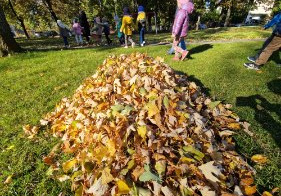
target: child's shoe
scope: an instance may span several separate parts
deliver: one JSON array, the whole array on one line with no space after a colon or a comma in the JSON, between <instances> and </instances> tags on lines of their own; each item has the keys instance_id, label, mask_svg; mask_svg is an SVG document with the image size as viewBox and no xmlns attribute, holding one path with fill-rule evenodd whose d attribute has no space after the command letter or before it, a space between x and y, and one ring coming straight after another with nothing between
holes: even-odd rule
<instances>
[{"instance_id":1,"label":"child's shoe","mask_svg":"<svg viewBox=\"0 0 281 196\"><path fill-rule=\"evenodd\" d=\"M254 63L245 63L244 65L246 68L256 70L256 71L260 70L260 66L259 66Z\"/></svg>"},{"instance_id":2,"label":"child's shoe","mask_svg":"<svg viewBox=\"0 0 281 196\"><path fill-rule=\"evenodd\" d=\"M128 49L128 46L123 47L126 49Z\"/></svg>"},{"instance_id":3,"label":"child's shoe","mask_svg":"<svg viewBox=\"0 0 281 196\"><path fill-rule=\"evenodd\" d=\"M143 45L145 44L141 44L141 47L145 46Z\"/></svg>"},{"instance_id":4,"label":"child's shoe","mask_svg":"<svg viewBox=\"0 0 281 196\"><path fill-rule=\"evenodd\" d=\"M256 59L255 57L247 57L247 59L253 63L255 63Z\"/></svg>"},{"instance_id":5,"label":"child's shoe","mask_svg":"<svg viewBox=\"0 0 281 196\"><path fill-rule=\"evenodd\" d=\"M181 58L182 61L186 58L189 52L190 51L184 50L186 51L183 51Z\"/></svg>"},{"instance_id":6,"label":"child's shoe","mask_svg":"<svg viewBox=\"0 0 281 196\"><path fill-rule=\"evenodd\" d=\"M174 56L173 60L176 61L180 61L180 58L178 56Z\"/></svg>"},{"instance_id":7,"label":"child's shoe","mask_svg":"<svg viewBox=\"0 0 281 196\"><path fill-rule=\"evenodd\" d=\"M132 46L133 49L135 47L135 43L133 41Z\"/></svg>"}]
</instances>

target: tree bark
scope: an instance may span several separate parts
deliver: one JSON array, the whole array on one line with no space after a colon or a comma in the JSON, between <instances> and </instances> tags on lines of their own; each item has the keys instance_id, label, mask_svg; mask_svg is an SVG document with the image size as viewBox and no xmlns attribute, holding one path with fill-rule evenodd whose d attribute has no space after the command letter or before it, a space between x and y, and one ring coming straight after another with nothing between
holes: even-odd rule
<instances>
[{"instance_id":1,"label":"tree bark","mask_svg":"<svg viewBox=\"0 0 281 196\"><path fill-rule=\"evenodd\" d=\"M199 14L198 19L196 23L196 30L199 30L199 28L201 21L201 16Z\"/></svg>"},{"instance_id":2,"label":"tree bark","mask_svg":"<svg viewBox=\"0 0 281 196\"><path fill-rule=\"evenodd\" d=\"M51 0L43 0L44 3L50 13L52 17L55 21L57 23L58 18L52 7L52 5Z\"/></svg>"},{"instance_id":3,"label":"tree bark","mask_svg":"<svg viewBox=\"0 0 281 196\"><path fill-rule=\"evenodd\" d=\"M228 27L230 23L230 18L232 11L231 12L232 5L232 1L230 1L230 4L228 8L226 17L224 25L224 27Z\"/></svg>"},{"instance_id":4,"label":"tree bark","mask_svg":"<svg viewBox=\"0 0 281 196\"><path fill-rule=\"evenodd\" d=\"M15 40L11 32L10 26L9 25L7 21L1 4L0 5L0 55L1 57L6 56L10 53L17 52L21 52L22 50Z\"/></svg>"},{"instance_id":5,"label":"tree bark","mask_svg":"<svg viewBox=\"0 0 281 196\"><path fill-rule=\"evenodd\" d=\"M13 13L17 19L20 23L22 28L23 28L25 35L27 38L28 40L30 37L27 31L25 26L24 21L21 17L18 16L15 10L11 1L12 0L7 1L9 2L9 5Z\"/></svg>"}]
</instances>

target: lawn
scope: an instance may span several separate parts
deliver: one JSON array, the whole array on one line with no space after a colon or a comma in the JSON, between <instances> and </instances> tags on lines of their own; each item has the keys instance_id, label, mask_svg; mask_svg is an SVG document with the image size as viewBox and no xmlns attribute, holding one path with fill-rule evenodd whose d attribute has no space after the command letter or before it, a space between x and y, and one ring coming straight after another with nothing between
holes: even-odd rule
<instances>
[{"instance_id":1,"label":"lawn","mask_svg":"<svg viewBox=\"0 0 281 196\"><path fill-rule=\"evenodd\" d=\"M237 134L236 139L238 152L246 158L257 171L256 180L260 191L272 189L276 187L281 187L281 68L275 64L280 61L279 53L275 54L268 64L259 72L248 70L243 67L246 57L253 54L261 46L262 42L254 42L203 44L193 44L189 46L191 55L189 61L179 62L173 62L171 56L166 55L169 46L150 46L142 48L128 49L109 47L88 48L88 49L36 51L19 54L0 60L0 183L0 195L57 195L62 192L66 195L72 195L69 183L61 183L49 178L46 174L48 167L43 163L42 159L52 148L58 140L42 132L36 140L27 140L23 133L22 126L26 124L36 125L43 115L52 110L62 97L71 96L85 78L94 74L96 69L108 55L113 54L129 53L137 51L146 53L153 57L162 56L171 67L177 70L188 74L192 80L203 87L205 92L213 98L233 105L233 110L238 113L241 118L249 122L254 136L250 137L242 131ZM250 157L255 154L265 154L269 159L268 165L262 167L256 166L250 161ZM61 42L57 40L50 43L43 40L41 45L57 45ZM13 175L11 183L6 185L3 183L9 175ZM26 42L24 46L34 47L34 39L32 43ZM250 38L266 37L262 33ZM209 34L209 39L216 36L216 34ZM254 30L248 34L255 34L256 30ZM236 39L241 33L237 33L237 37L231 37ZM153 35L149 39L154 40ZM35 43L41 41L37 39Z\"/></svg>"}]
</instances>

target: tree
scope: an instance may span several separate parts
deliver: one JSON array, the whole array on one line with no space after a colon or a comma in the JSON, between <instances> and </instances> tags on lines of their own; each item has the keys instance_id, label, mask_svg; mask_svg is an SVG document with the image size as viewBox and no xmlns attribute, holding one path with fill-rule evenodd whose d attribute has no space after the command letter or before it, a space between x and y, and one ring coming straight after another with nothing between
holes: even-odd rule
<instances>
[{"instance_id":1,"label":"tree","mask_svg":"<svg viewBox=\"0 0 281 196\"><path fill-rule=\"evenodd\" d=\"M20 22L21 26L23 29L26 37L29 39L30 37L26 29L26 28L23 17L20 17L15 10L11 0L8 0L9 5L13 13L19 22Z\"/></svg>"},{"instance_id":2,"label":"tree","mask_svg":"<svg viewBox=\"0 0 281 196\"><path fill-rule=\"evenodd\" d=\"M22 50L13 37L11 31L10 27L7 21L1 4L0 5L0 55L1 57L6 56L10 53L17 52L21 52Z\"/></svg>"}]
</instances>

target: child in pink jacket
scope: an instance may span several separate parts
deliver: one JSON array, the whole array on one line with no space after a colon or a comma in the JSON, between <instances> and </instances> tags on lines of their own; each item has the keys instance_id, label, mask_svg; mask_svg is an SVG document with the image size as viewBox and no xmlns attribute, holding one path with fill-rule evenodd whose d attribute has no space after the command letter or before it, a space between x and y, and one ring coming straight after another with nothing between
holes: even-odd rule
<instances>
[{"instance_id":1,"label":"child in pink jacket","mask_svg":"<svg viewBox=\"0 0 281 196\"><path fill-rule=\"evenodd\" d=\"M83 44L82 33L82 29L83 29L79 23L77 18L76 20L75 18L73 25L73 26L72 28L75 35L75 38L78 45Z\"/></svg>"},{"instance_id":2,"label":"child in pink jacket","mask_svg":"<svg viewBox=\"0 0 281 196\"><path fill-rule=\"evenodd\" d=\"M191 14L192 13L194 9L194 4L190 1L192 0L179 0L177 1L178 5L178 10L175 17L172 33L173 38L174 36L173 46L175 50L175 55L174 60L178 61L180 60L184 60L188 54L188 50L184 50L178 46L181 41L187 36L189 24L189 14Z\"/></svg>"}]
</instances>

